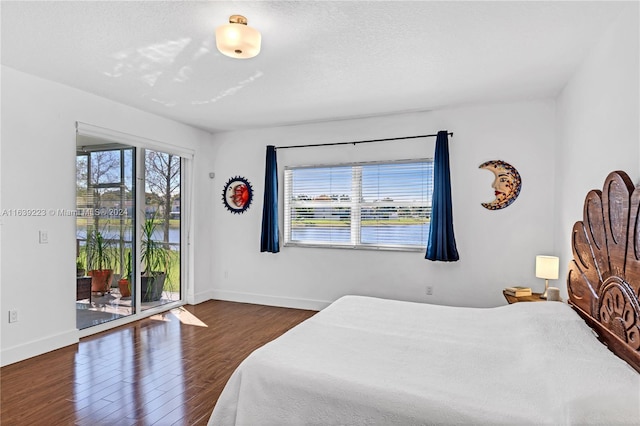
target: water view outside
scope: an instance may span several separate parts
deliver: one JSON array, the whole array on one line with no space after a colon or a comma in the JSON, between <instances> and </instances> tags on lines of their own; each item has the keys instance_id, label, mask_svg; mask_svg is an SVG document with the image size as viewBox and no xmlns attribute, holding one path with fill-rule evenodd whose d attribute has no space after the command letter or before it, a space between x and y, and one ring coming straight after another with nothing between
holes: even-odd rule
<instances>
[{"instance_id":1,"label":"water view outside","mask_svg":"<svg viewBox=\"0 0 640 426\"><path fill-rule=\"evenodd\" d=\"M171 250L178 251L180 242L180 231L179 227L170 227L169 232L168 245ZM104 237L112 240L120 239L120 232L117 225L111 226L107 224L104 227L102 233ZM84 245L84 241L86 241L87 231L87 226L79 223L76 228L76 237L81 241L81 245ZM156 228L152 234L155 241L163 241L164 237L164 231ZM123 237L127 243L131 243L132 237L133 229L129 228L126 228Z\"/></svg>"},{"instance_id":2,"label":"water view outside","mask_svg":"<svg viewBox=\"0 0 640 426\"><path fill-rule=\"evenodd\" d=\"M429 223L422 224L395 226L391 225L383 226L366 226L361 228L361 244L370 244L379 243L382 235L386 244L391 245L407 245L426 246L429 234ZM292 229L291 241L322 242L349 244L351 239L350 228L346 227L339 228L335 227L304 227Z\"/></svg>"}]
</instances>

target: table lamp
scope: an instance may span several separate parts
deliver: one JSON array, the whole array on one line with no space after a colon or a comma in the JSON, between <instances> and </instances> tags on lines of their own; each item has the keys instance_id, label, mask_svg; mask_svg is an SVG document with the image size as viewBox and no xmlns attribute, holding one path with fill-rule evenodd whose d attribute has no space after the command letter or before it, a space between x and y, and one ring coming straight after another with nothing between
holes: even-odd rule
<instances>
[{"instance_id":1,"label":"table lamp","mask_svg":"<svg viewBox=\"0 0 640 426\"><path fill-rule=\"evenodd\" d=\"M545 289L544 293L540 297L543 299L547 299L548 281L550 279L558 279L559 271L559 258L554 256L538 255L536 257L536 277L545 279Z\"/></svg>"}]
</instances>

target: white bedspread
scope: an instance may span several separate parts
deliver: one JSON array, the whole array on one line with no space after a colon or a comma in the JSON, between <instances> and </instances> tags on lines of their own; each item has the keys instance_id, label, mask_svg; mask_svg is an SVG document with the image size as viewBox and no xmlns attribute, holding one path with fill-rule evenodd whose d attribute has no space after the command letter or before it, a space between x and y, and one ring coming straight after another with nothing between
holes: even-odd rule
<instances>
[{"instance_id":1,"label":"white bedspread","mask_svg":"<svg viewBox=\"0 0 640 426\"><path fill-rule=\"evenodd\" d=\"M504 424L517 425L532 424L640 424L640 375L598 341L584 321L565 304L557 302L521 303L489 309L459 308L346 295L314 316L250 355L233 374L220 397L209 421L210 425L323 425Z\"/></svg>"}]
</instances>

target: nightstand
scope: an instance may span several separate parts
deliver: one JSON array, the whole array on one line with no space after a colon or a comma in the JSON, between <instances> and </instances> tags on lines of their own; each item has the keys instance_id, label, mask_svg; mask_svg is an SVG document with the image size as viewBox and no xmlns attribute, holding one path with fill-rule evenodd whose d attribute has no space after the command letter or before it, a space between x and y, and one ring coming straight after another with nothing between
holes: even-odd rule
<instances>
[{"instance_id":1,"label":"nightstand","mask_svg":"<svg viewBox=\"0 0 640 426\"><path fill-rule=\"evenodd\" d=\"M541 294L542 293L532 293L532 295L528 296L523 296L517 297L509 295L503 289L503 295L510 305L511 304L519 302L544 302L548 300L540 298Z\"/></svg>"}]
</instances>

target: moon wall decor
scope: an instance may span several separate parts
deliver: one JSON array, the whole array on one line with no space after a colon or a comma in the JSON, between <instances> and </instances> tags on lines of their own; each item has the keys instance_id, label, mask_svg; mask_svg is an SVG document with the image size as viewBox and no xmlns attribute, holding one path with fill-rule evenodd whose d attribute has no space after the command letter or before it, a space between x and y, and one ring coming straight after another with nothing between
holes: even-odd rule
<instances>
[{"instance_id":1,"label":"moon wall decor","mask_svg":"<svg viewBox=\"0 0 640 426\"><path fill-rule=\"evenodd\" d=\"M521 187L521 177L515 167L505 161L499 160L492 160L481 164L479 168L491 171L495 176L492 186L496 198L492 202L486 203L482 203L482 206L490 210L497 210L505 208L514 202L520 193Z\"/></svg>"},{"instance_id":2,"label":"moon wall decor","mask_svg":"<svg viewBox=\"0 0 640 426\"><path fill-rule=\"evenodd\" d=\"M222 196L223 202L226 208L231 212L235 214L244 213L249 207L251 203L253 194L253 190L251 185L247 179L239 176L230 178L225 185Z\"/></svg>"}]
</instances>

